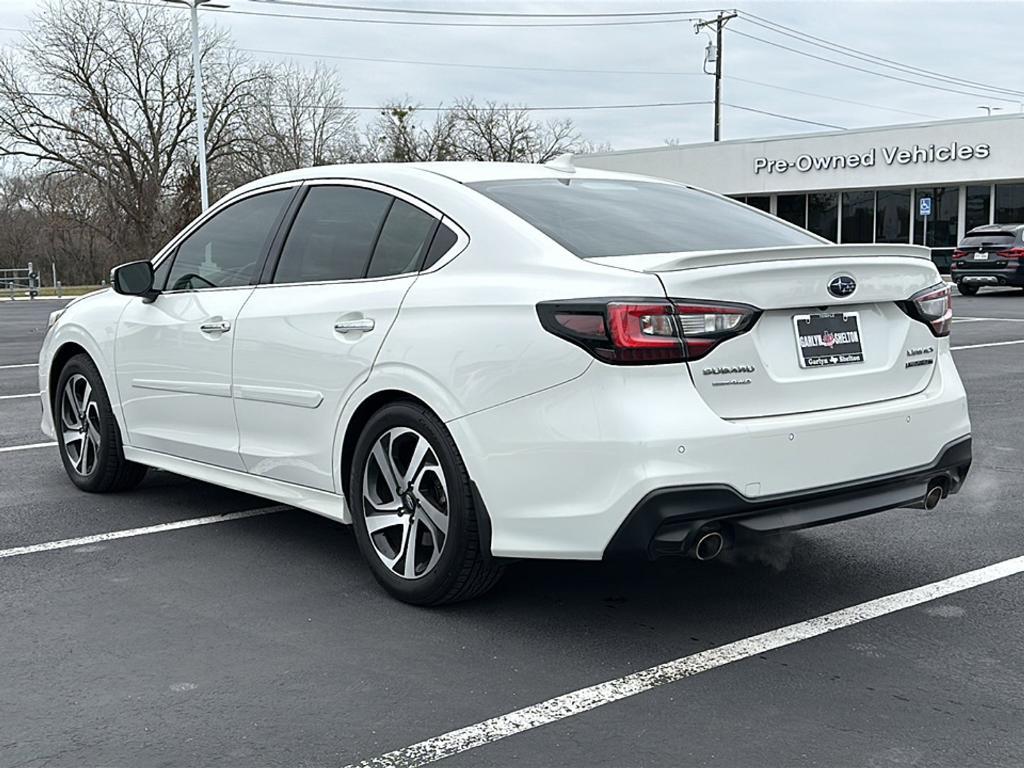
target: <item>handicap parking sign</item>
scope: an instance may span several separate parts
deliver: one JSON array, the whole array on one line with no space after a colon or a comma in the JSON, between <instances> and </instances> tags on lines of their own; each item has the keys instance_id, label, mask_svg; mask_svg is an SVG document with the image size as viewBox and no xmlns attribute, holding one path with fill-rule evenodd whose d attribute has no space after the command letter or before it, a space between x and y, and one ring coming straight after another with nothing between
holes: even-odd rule
<instances>
[{"instance_id":1,"label":"handicap parking sign","mask_svg":"<svg viewBox=\"0 0 1024 768\"><path fill-rule=\"evenodd\" d=\"M923 217L932 215L932 198L928 197L923 197L919 199L919 215Z\"/></svg>"}]
</instances>

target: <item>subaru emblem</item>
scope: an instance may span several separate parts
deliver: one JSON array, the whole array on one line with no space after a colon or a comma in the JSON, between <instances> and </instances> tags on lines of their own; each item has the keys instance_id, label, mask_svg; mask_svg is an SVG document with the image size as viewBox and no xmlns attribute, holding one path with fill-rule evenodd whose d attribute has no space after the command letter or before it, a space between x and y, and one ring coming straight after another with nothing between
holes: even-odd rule
<instances>
[{"instance_id":1,"label":"subaru emblem","mask_svg":"<svg viewBox=\"0 0 1024 768\"><path fill-rule=\"evenodd\" d=\"M851 276L845 275L840 275L831 280L827 287L830 294L836 297L843 298L851 295L856 289L856 282Z\"/></svg>"}]
</instances>

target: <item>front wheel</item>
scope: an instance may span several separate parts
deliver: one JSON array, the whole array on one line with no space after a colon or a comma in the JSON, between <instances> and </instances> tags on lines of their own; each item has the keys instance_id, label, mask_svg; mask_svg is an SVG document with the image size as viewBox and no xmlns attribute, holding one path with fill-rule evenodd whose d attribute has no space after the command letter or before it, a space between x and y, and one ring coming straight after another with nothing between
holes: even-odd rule
<instances>
[{"instance_id":1,"label":"front wheel","mask_svg":"<svg viewBox=\"0 0 1024 768\"><path fill-rule=\"evenodd\" d=\"M147 467L125 460L121 436L100 374L89 355L79 354L69 360L60 373L53 399L53 417L59 450L66 472L73 483L82 490L97 493L125 490L135 487L145 476Z\"/></svg>"},{"instance_id":2,"label":"front wheel","mask_svg":"<svg viewBox=\"0 0 1024 768\"><path fill-rule=\"evenodd\" d=\"M978 286L966 285L962 283L957 283L957 289L960 294L967 296L973 296L977 294L979 289Z\"/></svg>"},{"instance_id":3,"label":"front wheel","mask_svg":"<svg viewBox=\"0 0 1024 768\"><path fill-rule=\"evenodd\" d=\"M359 547L377 581L396 598L416 605L436 605L470 599L490 589L500 577L502 567L483 552L469 476L454 442L443 423L429 411L415 403L398 403L386 406L371 417L359 438L354 452L349 485L349 504Z\"/></svg>"}]
</instances>

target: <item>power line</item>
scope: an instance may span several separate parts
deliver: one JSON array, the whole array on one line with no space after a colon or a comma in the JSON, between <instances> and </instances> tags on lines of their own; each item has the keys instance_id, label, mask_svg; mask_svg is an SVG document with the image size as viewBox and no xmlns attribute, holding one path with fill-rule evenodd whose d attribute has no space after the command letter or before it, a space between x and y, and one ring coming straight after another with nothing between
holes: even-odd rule
<instances>
[{"instance_id":1,"label":"power line","mask_svg":"<svg viewBox=\"0 0 1024 768\"><path fill-rule=\"evenodd\" d=\"M484 64L386 58L349 56L345 55L247 48L241 48L238 50L264 55L292 56L374 63L404 64L420 66L432 66L474 69L489 69L506 71L548 72L599 74L632 75L698 76L703 77L704 73L677 71L596 69L522 66L512 65Z\"/></svg>"},{"instance_id":2,"label":"power line","mask_svg":"<svg viewBox=\"0 0 1024 768\"><path fill-rule=\"evenodd\" d=\"M205 13L226 14L265 17L280 19L295 19L370 24L459 28L566 28L644 26L648 25L684 23L695 19L697 17L675 17L655 20L647 19L612 21L578 22L546 22L526 23L421 21L404 19L380 19L285 13L272 13L264 11L244 10L233 8L207 8L202 9ZM172 9L177 6L130 0L106 0L119 4L155 8L159 7Z\"/></svg>"},{"instance_id":3,"label":"power line","mask_svg":"<svg viewBox=\"0 0 1024 768\"><path fill-rule=\"evenodd\" d=\"M768 88L849 104L921 117L926 117L938 119L936 115L918 112L853 100L835 96L792 88L736 76L724 76L725 80L737 81Z\"/></svg>"},{"instance_id":4,"label":"power line","mask_svg":"<svg viewBox=\"0 0 1024 768\"><path fill-rule=\"evenodd\" d=\"M740 11L742 20L773 32L793 38L805 43L850 57L907 73L956 84L970 86L990 91L1024 96L1024 92L957 77L903 63L806 33L796 29L748 12Z\"/></svg>"},{"instance_id":5,"label":"power line","mask_svg":"<svg viewBox=\"0 0 1024 768\"><path fill-rule=\"evenodd\" d=\"M793 116L740 105L730 103L722 102L723 105L731 108L792 121L824 127L842 130L847 130L847 127L822 122L814 121Z\"/></svg>"},{"instance_id":6,"label":"power line","mask_svg":"<svg viewBox=\"0 0 1024 768\"><path fill-rule=\"evenodd\" d=\"M726 28L728 32L813 59L860 72L935 90L966 95L982 99L988 99L1013 103L1019 103L1019 100L1011 99L973 92L912 80L894 75L865 68L821 56L759 37L731 28Z\"/></svg>"},{"instance_id":7,"label":"power line","mask_svg":"<svg viewBox=\"0 0 1024 768\"><path fill-rule=\"evenodd\" d=\"M390 7L308 2L308 0L249 0L269 5L300 6L327 9L415 15L508 18L623 18L676 16L706 13L716 13L719 9L706 9L655 11L554 13L516 12L464 11Z\"/></svg>"},{"instance_id":8,"label":"power line","mask_svg":"<svg viewBox=\"0 0 1024 768\"><path fill-rule=\"evenodd\" d=\"M504 105L469 107L460 106L412 107L412 111L424 112L481 111L518 112L614 110L693 106L711 104L707 99L699 101L669 101L637 103L526 106ZM270 103L256 102L264 106L279 108L341 109L356 111L386 111L395 105L351 105L343 103L309 104ZM19 91L16 95L69 99L69 94L55 92L26 91ZM135 98L113 96L111 100L137 102ZM147 103L157 104L161 102L147 100ZM5 95L15 95L9 92Z\"/></svg>"},{"instance_id":9,"label":"power line","mask_svg":"<svg viewBox=\"0 0 1024 768\"><path fill-rule=\"evenodd\" d=\"M428 66L507 71L543 72L648 76L693 76L704 77L703 73L674 70L630 70L542 67L405 59L352 56L337 54L246 48L240 50L261 55L292 56L360 62ZM843 103L916 116L936 118L935 115L843 98L821 93L791 88L761 81L734 76L722 76L727 80L737 81L759 86Z\"/></svg>"}]
</instances>

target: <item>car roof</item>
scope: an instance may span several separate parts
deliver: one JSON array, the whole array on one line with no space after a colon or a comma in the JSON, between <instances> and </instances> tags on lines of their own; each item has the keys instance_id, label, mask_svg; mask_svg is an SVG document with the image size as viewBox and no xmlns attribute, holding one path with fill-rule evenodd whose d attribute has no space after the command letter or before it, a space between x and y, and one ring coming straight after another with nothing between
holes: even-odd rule
<instances>
[{"instance_id":1,"label":"car roof","mask_svg":"<svg viewBox=\"0 0 1024 768\"><path fill-rule=\"evenodd\" d=\"M1001 224L997 223L993 224L981 225L973 228L966 233L965 236L995 232L1019 231L1024 227L1024 223L1009 223Z\"/></svg>"},{"instance_id":2,"label":"car roof","mask_svg":"<svg viewBox=\"0 0 1024 768\"><path fill-rule=\"evenodd\" d=\"M570 171L563 166L543 164L481 161L437 161L402 163L359 163L308 167L271 175L251 182L228 193L223 199L233 198L248 191L269 186L315 179L354 179L387 183L393 183L428 175L435 177L440 176L462 184L486 181L528 179L608 178L673 182L639 175L577 167Z\"/></svg>"}]
</instances>

